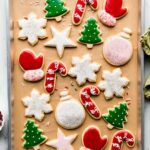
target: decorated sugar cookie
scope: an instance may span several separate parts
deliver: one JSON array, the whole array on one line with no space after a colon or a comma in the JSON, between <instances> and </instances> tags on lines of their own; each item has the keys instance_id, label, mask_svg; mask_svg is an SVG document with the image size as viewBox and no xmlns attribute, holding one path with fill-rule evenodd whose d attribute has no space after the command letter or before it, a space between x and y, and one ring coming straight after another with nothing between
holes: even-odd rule
<instances>
[{"instance_id":1,"label":"decorated sugar cookie","mask_svg":"<svg viewBox=\"0 0 150 150\"><path fill-rule=\"evenodd\" d=\"M2 112L0 110L0 131L1 131L4 125L4 117Z\"/></svg>"},{"instance_id":2,"label":"decorated sugar cookie","mask_svg":"<svg viewBox=\"0 0 150 150\"><path fill-rule=\"evenodd\" d=\"M30 117L34 116L36 120L41 121L42 121L42 120L44 117L44 113L48 113L52 112L52 106L49 104L48 103L50 99L50 98L49 94L42 94L40 95L39 91L38 91L34 89L33 89L31 93L31 94L30 98L29 96L23 98L22 101L25 107L26 107L25 112L25 116Z\"/></svg>"},{"instance_id":3,"label":"decorated sugar cookie","mask_svg":"<svg viewBox=\"0 0 150 150\"><path fill-rule=\"evenodd\" d=\"M86 110L90 115L92 118L96 119L100 119L101 115L101 113L98 107L92 99L91 96L98 96L100 93L100 91L97 86L94 86L90 85L88 86L83 88L80 93L80 99L82 104Z\"/></svg>"},{"instance_id":4,"label":"decorated sugar cookie","mask_svg":"<svg viewBox=\"0 0 150 150\"><path fill-rule=\"evenodd\" d=\"M66 90L65 90L60 93L60 102L57 106L56 108L55 115L56 120L59 125L66 129L74 129L79 127L80 126L81 126L85 119L85 111L81 104L80 104L79 100L74 99L70 94L69 96L69 92Z\"/></svg>"},{"instance_id":5,"label":"decorated sugar cookie","mask_svg":"<svg viewBox=\"0 0 150 150\"><path fill-rule=\"evenodd\" d=\"M78 25L82 22L82 19L86 10L86 6L89 5L90 6L92 10L96 11L98 8L99 4L98 0L77 0L73 14L73 19L72 17L73 24Z\"/></svg>"},{"instance_id":6,"label":"decorated sugar cookie","mask_svg":"<svg viewBox=\"0 0 150 150\"><path fill-rule=\"evenodd\" d=\"M73 143L77 136L77 134L74 134L69 136L65 136L63 132L59 129L58 130L57 135L57 139L51 140L46 143L46 145L50 146L58 150L74 150L74 149L71 144Z\"/></svg>"},{"instance_id":7,"label":"decorated sugar cookie","mask_svg":"<svg viewBox=\"0 0 150 150\"><path fill-rule=\"evenodd\" d=\"M59 22L60 21L62 20L62 16L66 15L69 11L69 10L68 8L64 6L64 4L63 0L46 0L46 8L45 6L46 13L45 17L48 19L54 19Z\"/></svg>"},{"instance_id":8,"label":"decorated sugar cookie","mask_svg":"<svg viewBox=\"0 0 150 150\"><path fill-rule=\"evenodd\" d=\"M34 52L30 50L23 50L20 55L19 58L19 62L20 66L24 72L25 72L23 76L24 80L28 81L33 82L41 80L44 76L44 70L43 72L42 68L44 61L44 56L40 53L37 57Z\"/></svg>"},{"instance_id":9,"label":"decorated sugar cookie","mask_svg":"<svg viewBox=\"0 0 150 150\"><path fill-rule=\"evenodd\" d=\"M83 133L82 138L82 142L84 146L85 147L79 150L102 150L104 149L106 145L108 140L107 136L102 136L100 131L99 128L98 128L95 126L91 126L87 127Z\"/></svg>"},{"instance_id":10,"label":"decorated sugar cookie","mask_svg":"<svg viewBox=\"0 0 150 150\"><path fill-rule=\"evenodd\" d=\"M115 107L108 110L108 113L102 115L103 119L107 122L108 122L108 126L106 126L110 129L116 128L121 129L124 127L124 123L128 122L127 121L127 118L126 118L128 114L127 112L128 108L128 104L125 102L120 103L117 107L116 105Z\"/></svg>"},{"instance_id":11,"label":"decorated sugar cookie","mask_svg":"<svg viewBox=\"0 0 150 150\"><path fill-rule=\"evenodd\" d=\"M30 43L33 47L36 43L37 45L38 39L43 39L47 37L47 34L45 28L44 30L45 26L46 28L47 20L42 18L38 19L37 20L37 16L33 13L30 13L28 17L28 18L21 19L18 21L19 25L19 26L21 29L19 33L18 38L22 40L26 40L27 39L29 43Z\"/></svg>"},{"instance_id":12,"label":"decorated sugar cookie","mask_svg":"<svg viewBox=\"0 0 150 150\"><path fill-rule=\"evenodd\" d=\"M120 77L122 76L122 72L120 68L116 68L118 69L114 69L112 72L105 70L103 71L102 76L102 78L105 80L100 81L98 85L98 86L100 89L100 90L104 91L104 95L106 99L110 99L113 98L114 95L118 97L123 97L125 91L124 88L127 87L128 83L129 85L129 80L125 77Z\"/></svg>"},{"instance_id":13,"label":"decorated sugar cookie","mask_svg":"<svg viewBox=\"0 0 150 150\"><path fill-rule=\"evenodd\" d=\"M85 55L81 58L77 57L73 57L72 59L72 63L73 67L71 67L68 73L71 77L76 77L76 80L79 86L80 86L86 83L86 79L87 80L90 82L96 82L96 72L98 72L100 68L101 65L97 63L93 62L92 61L91 56L88 54Z\"/></svg>"},{"instance_id":14,"label":"decorated sugar cookie","mask_svg":"<svg viewBox=\"0 0 150 150\"><path fill-rule=\"evenodd\" d=\"M41 134L44 132L38 128L40 127L36 124L35 123L35 122L31 120L27 120L26 125L25 123L25 128L23 132L24 133L23 138L24 141L23 146L24 149L31 149L38 150L40 149L40 145L44 143L47 139L47 137Z\"/></svg>"},{"instance_id":15,"label":"decorated sugar cookie","mask_svg":"<svg viewBox=\"0 0 150 150\"><path fill-rule=\"evenodd\" d=\"M66 47L71 48L75 48L76 46L76 44L69 38L70 30L71 32L71 27L69 27L62 31L61 32L56 29L55 28L51 26L51 29L53 37L52 39L45 43L45 46L50 47L56 47L57 51L58 54L60 58L63 56L65 46Z\"/></svg>"},{"instance_id":16,"label":"decorated sugar cookie","mask_svg":"<svg viewBox=\"0 0 150 150\"><path fill-rule=\"evenodd\" d=\"M64 64L60 61L54 60L56 61L51 62L48 66L46 74L45 83L45 85L44 86L46 91L51 94L54 92L56 84L56 75L57 71L61 76L66 76L67 74L67 69L65 65L66 64Z\"/></svg>"},{"instance_id":17,"label":"decorated sugar cookie","mask_svg":"<svg viewBox=\"0 0 150 150\"><path fill-rule=\"evenodd\" d=\"M123 150L122 145L123 147L123 143L126 143L129 148L134 147L135 143L135 137L134 136L130 131L126 130L121 130L119 131L118 131L114 134L111 146L111 150Z\"/></svg>"}]
</instances>

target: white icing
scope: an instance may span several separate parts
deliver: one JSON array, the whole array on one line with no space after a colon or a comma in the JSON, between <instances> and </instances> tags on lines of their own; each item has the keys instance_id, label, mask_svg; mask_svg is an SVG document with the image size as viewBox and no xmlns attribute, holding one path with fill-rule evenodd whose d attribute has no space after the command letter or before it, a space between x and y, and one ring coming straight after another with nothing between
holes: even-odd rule
<instances>
[{"instance_id":1,"label":"white icing","mask_svg":"<svg viewBox=\"0 0 150 150\"><path fill-rule=\"evenodd\" d=\"M132 34L132 30L126 27L123 29L124 32L131 35Z\"/></svg>"}]
</instances>

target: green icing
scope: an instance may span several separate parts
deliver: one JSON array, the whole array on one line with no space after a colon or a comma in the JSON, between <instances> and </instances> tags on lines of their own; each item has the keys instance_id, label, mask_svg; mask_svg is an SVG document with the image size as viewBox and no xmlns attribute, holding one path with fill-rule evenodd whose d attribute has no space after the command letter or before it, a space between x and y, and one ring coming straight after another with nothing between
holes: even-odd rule
<instances>
[{"instance_id":1,"label":"green icing","mask_svg":"<svg viewBox=\"0 0 150 150\"><path fill-rule=\"evenodd\" d=\"M102 42L102 39L100 37L100 32L98 28L96 19L91 17L91 18L88 19L85 25L83 30L81 31L81 35L82 35L79 39L80 42L91 44L96 44Z\"/></svg>"},{"instance_id":2,"label":"green icing","mask_svg":"<svg viewBox=\"0 0 150 150\"><path fill-rule=\"evenodd\" d=\"M61 0L46 0L47 6L46 4L45 10L47 11L45 17L47 18L56 17L64 14L69 10L65 7L64 6L64 2Z\"/></svg>"},{"instance_id":3,"label":"green icing","mask_svg":"<svg viewBox=\"0 0 150 150\"><path fill-rule=\"evenodd\" d=\"M30 149L42 143L46 140L46 137L41 135L42 133L42 131L38 129L38 126L34 123L35 122L31 120L27 120L25 127L26 125L26 127L24 131L24 135L23 139L25 140L24 144L24 148L26 149Z\"/></svg>"},{"instance_id":4,"label":"green icing","mask_svg":"<svg viewBox=\"0 0 150 150\"><path fill-rule=\"evenodd\" d=\"M117 128L123 128L124 123L128 121L126 120L127 112L128 108L126 103L124 102L122 103L118 106L115 107L111 109L108 110L110 111L106 114L104 114L102 115L103 119L113 126Z\"/></svg>"},{"instance_id":5,"label":"green icing","mask_svg":"<svg viewBox=\"0 0 150 150\"><path fill-rule=\"evenodd\" d=\"M150 99L150 75L146 81L144 90L144 94L147 99Z\"/></svg>"}]
</instances>

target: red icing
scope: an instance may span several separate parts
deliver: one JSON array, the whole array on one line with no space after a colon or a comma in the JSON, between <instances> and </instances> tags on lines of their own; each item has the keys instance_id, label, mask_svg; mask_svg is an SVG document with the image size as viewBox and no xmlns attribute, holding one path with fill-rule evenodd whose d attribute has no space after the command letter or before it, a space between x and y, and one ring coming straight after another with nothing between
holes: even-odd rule
<instances>
[{"instance_id":1,"label":"red icing","mask_svg":"<svg viewBox=\"0 0 150 150\"><path fill-rule=\"evenodd\" d=\"M51 94L52 93L54 92L55 88L56 76L56 72L60 72L58 73L62 76L66 76L67 74L67 69L65 65L61 62L56 60L57 61L52 61L54 62L50 63L47 69L46 77L45 82L45 88L47 92Z\"/></svg>"},{"instance_id":2,"label":"red icing","mask_svg":"<svg viewBox=\"0 0 150 150\"><path fill-rule=\"evenodd\" d=\"M114 135L112 143L111 150L121 150L122 148L123 141L124 142L126 142L127 146L130 147L134 147L135 143L135 139L133 135L133 134L126 130L123 130L119 131Z\"/></svg>"},{"instance_id":3,"label":"red icing","mask_svg":"<svg viewBox=\"0 0 150 150\"><path fill-rule=\"evenodd\" d=\"M82 141L83 139L83 143L85 147L90 149L93 150L102 150L105 146L108 140L106 136L104 136L102 137L100 132L99 129L93 126L88 128L87 128L85 132L84 133Z\"/></svg>"},{"instance_id":4,"label":"red icing","mask_svg":"<svg viewBox=\"0 0 150 150\"><path fill-rule=\"evenodd\" d=\"M88 86L84 88L83 88L80 95L81 102L82 104L88 112L93 118L98 119L101 117L101 113L99 109L91 98L90 96L98 96L100 93L100 91L98 87L96 86Z\"/></svg>"},{"instance_id":5,"label":"red icing","mask_svg":"<svg viewBox=\"0 0 150 150\"><path fill-rule=\"evenodd\" d=\"M128 12L127 8L122 8L122 6L123 0L106 0L105 11L111 15L116 18L119 18L127 14L127 10Z\"/></svg>"},{"instance_id":6,"label":"red icing","mask_svg":"<svg viewBox=\"0 0 150 150\"><path fill-rule=\"evenodd\" d=\"M3 121L3 115L1 111L0 112L0 129L2 127L4 119Z\"/></svg>"},{"instance_id":7,"label":"red icing","mask_svg":"<svg viewBox=\"0 0 150 150\"><path fill-rule=\"evenodd\" d=\"M21 66L23 70L33 70L40 69L42 67L44 58L42 54L38 55L40 56L35 56L35 55L32 51L26 50L25 50L22 52L21 53L19 57L19 61L20 65Z\"/></svg>"}]
</instances>

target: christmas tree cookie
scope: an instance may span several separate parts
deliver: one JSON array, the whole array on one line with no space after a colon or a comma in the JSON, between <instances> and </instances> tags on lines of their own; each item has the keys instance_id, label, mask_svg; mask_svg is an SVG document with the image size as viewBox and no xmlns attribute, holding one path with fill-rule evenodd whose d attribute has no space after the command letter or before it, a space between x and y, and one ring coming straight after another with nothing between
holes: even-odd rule
<instances>
[{"instance_id":1,"label":"christmas tree cookie","mask_svg":"<svg viewBox=\"0 0 150 150\"><path fill-rule=\"evenodd\" d=\"M23 144L24 149L32 149L36 150L40 149L40 145L46 141L47 139L47 137L42 135L42 133L43 131L38 128L38 124L37 126L34 122L35 121L29 120L28 119L25 125L26 128L25 128L23 132L24 132L23 140L25 140Z\"/></svg>"}]
</instances>

